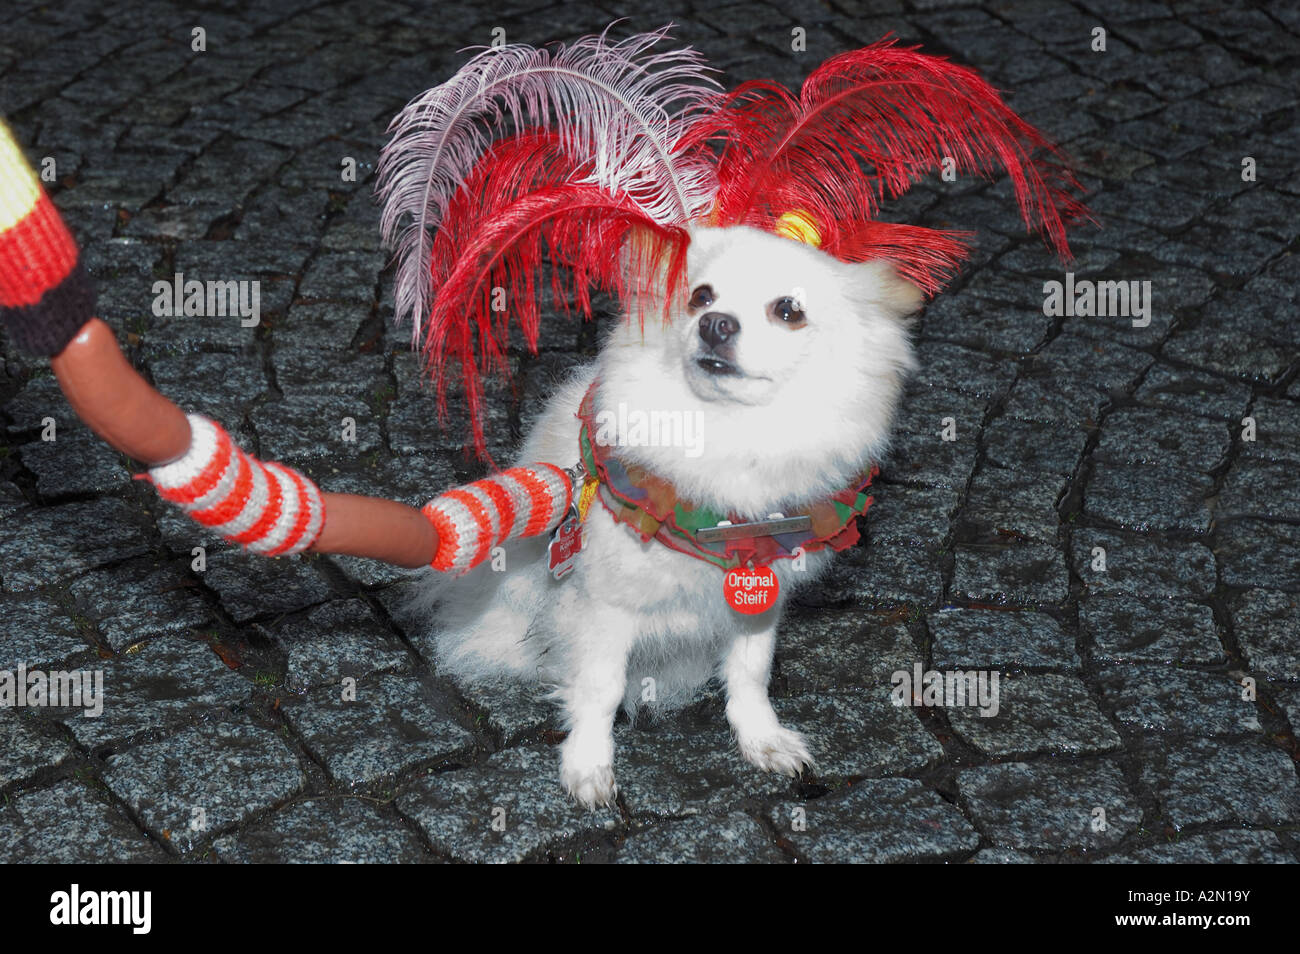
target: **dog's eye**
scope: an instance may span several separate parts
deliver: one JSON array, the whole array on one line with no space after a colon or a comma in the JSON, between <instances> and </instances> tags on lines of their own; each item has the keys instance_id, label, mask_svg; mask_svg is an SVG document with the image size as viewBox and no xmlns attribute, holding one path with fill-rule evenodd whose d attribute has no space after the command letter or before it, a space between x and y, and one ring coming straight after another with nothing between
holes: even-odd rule
<instances>
[{"instance_id":1,"label":"dog's eye","mask_svg":"<svg viewBox=\"0 0 1300 954\"><path fill-rule=\"evenodd\" d=\"M711 286L707 285L701 285L692 292L689 302L689 307L694 310L702 309L713 304L715 300L714 292Z\"/></svg>"},{"instance_id":2,"label":"dog's eye","mask_svg":"<svg viewBox=\"0 0 1300 954\"><path fill-rule=\"evenodd\" d=\"M791 297L783 297L772 302L768 307L769 318L780 321L792 327L802 326L806 321L806 315L797 300Z\"/></svg>"}]
</instances>

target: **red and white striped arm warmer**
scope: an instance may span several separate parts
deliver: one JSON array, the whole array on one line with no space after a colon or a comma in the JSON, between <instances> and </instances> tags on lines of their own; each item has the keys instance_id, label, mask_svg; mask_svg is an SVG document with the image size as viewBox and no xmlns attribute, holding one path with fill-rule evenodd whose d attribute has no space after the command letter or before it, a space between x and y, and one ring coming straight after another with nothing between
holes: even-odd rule
<instances>
[{"instance_id":1,"label":"red and white striped arm warmer","mask_svg":"<svg viewBox=\"0 0 1300 954\"><path fill-rule=\"evenodd\" d=\"M149 469L148 477L162 497L178 505L188 516L231 542L241 544L249 551L266 556L294 554L308 549L319 537L325 520L324 502L316 485L293 469L277 463L263 463L240 449L220 425L201 415L189 414L192 439L190 449L181 459Z\"/></svg>"},{"instance_id":2,"label":"red and white striped arm warmer","mask_svg":"<svg viewBox=\"0 0 1300 954\"><path fill-rule=\"evenodd\" d=\"M512 468L490 477L449 490L427 503L422 510L438 534L438 549L431 564L434 569L459 575L482 563L490 554L492 548L510 539L530 537L549 531L559 524L573 502L573 479L562 468L546 463Z\"/></svg>"}]
</instances>

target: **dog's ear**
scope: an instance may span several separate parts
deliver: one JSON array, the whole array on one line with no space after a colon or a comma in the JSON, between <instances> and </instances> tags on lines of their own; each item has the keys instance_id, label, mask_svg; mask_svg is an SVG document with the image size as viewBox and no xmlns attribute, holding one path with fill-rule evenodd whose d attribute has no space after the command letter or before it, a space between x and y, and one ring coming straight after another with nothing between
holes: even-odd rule
<instances>
[{"instance_id":1,"label":"dog's ear","mask_svg":"<svg viewBox=\"0 0 1300 954\"><path fill-rule=\"evenodd\" d=\"M919 287L902 278L890 263L882 259L870 259L850 266L858 297L881 308L891 317L898 321L909 322L918 315L925 302L924 293Z\"/></svg>"}]
</instances>

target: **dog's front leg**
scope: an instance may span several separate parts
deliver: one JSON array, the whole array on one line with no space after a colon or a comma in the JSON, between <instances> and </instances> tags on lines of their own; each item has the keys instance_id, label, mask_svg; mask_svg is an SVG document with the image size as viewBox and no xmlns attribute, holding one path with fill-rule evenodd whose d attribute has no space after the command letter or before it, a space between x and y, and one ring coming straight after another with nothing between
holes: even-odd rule
<instances>
[{"instance_id":1,"label":"dog's front leg","mask_svg":"<svg viewBox=\"0 0 1300 954\"><path fill-rule=\"evenodd\" d=\"M769 700L767 687L775 645L776 625L775 619L770 626L762 630L737 636L727 650L722 666L727 692L726 716L735 733L741 755L757 768L793 776L814 763L801 733L782 727Z\"/></svg>"},{"instance_id":2,"label":"dog's front leg","mask_svg":"<svg viewBox=\"0 0 1300 954\"><path fill-rule=\"evenodd\" d=\"M588 808L611 804L617 792L613 771L613 721L625 694L627 661L632 623L608 608L603 608L576 622L581 631L569 650L573 656L570 681L559 690L569 734L561 748L561 782L571 795Z\"/></svg>"}]
</instances>

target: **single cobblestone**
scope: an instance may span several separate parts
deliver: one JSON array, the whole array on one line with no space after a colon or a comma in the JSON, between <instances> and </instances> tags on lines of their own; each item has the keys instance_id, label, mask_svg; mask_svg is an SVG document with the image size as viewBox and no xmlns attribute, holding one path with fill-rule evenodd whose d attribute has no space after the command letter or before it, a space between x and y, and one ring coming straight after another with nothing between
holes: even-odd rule
<instances>
[{"instance_id":1,"label":"single cobblestone","mask_svg":"<svg viewBox=\"0 0 1300 954\"><path fill-rule=\"evenodd\" d=\"M696 817L665 824L630 836L619 850L616 859L620 864L666 864L689 863L725 864L756 863L784 863L790 860L772 842L769 836L757 822L743 814L733 813L723 818Z\"/></svg>"},{"instance_id":2,"label":"single cobblestone","mask_svg":"<svg viewBox=\"0 0 1300 954\"><path fill-rule=\"evenodd\" d=\"M1142 598L1128 593L1116 592L1091 595L1079 608L1080 631L1091 641L1093 658L1106 662L1162 663L1174 665L1217 664L1223 660L1224 654L1211 607L1183 600Z\"/></svg>"},{"instance_id":3,"label":"single cobblestone","mask_svg":"<svg viewBox=\"0 0 1300 954\"><path fill-rule=\"evenodd\" d=\"M1068 595L1068 572L1059 552L1055 547L1032 543L1016 543L986 546L957 548L952 588L954 593L970 600L1002 604L1037 605L1051 605L1063 603Z\"/></svg>"},{"instance_id":4,"label":"single cobblestone","mask_svg":"<svg viewBox=\"0 0 1300 954\"><path fill-rule=\"evenodd\" d=\"M0 616L4 621L4 638L0 643L0 670L15 670L21 665L31 669L51 668L51 664L63 662L71 656L85 654L87 644L74 621L57 602L41 593L27 598L0 594Z\"/></svg>"},{"instance_id":5,"label":"single cobblestone","mask_svg":"<svg viewBox=\"0 0 1300 954\"><path fill-rule=\"evenodd\" d=\"M788 793L791 785L790 778L761 772L744 762L737 751L735 741L720 719L701 729L666 724L650 731L628 730L614 733L619 765L617 776L624 800L633 816L683 817L702 813L722 814L745 798L760 800Z\"/></svg>"},{"instance_id":6,"label":"single cobblestone","mask_svg":"<svg viewBox=\"0 0 1300 954\"><path fill-rule=\"evenodd\" d=\"M1294 638L1300 631L1300 595L1263 590L1253 590L1242 595L1233 612L1236 634L1243 651L1250 659L1252 669L1271 678L1295 680L1300 677L1300 649Z\"/></svg>"},{"instance_id":7,"label":"single cobblestone","mask_svg":"<svg viewBox=\"0 0 1300 954\"><path fill-rule=\"evenodd\" d=\"M230 670L206 643L168 635L145 643L136 650L108 660L88 660L79 667L84 671L103 670L104 716L94 717L73 714L63 721L79 744L92 749L104 746L118 746L149 733L175 729L235 710L247 701L252 687L245 678Z\"/></svg>"},{"instance_id":8,"label":"single cobblestone","mask_svg":"<svg viewBox=\"0 0 1300 954\"><path fill-rule=\"evenodd\" d=\"M94 501L71 503L60 506L33 508L15 513L6 523L6 534L0 538L0 585L8 592L28 591L55 582L62 582L95 568L146 553L148 548L139 511L118 498L105 498Z\"/></svg>"},{"instance_id":9,"label":"single cobblestone","mask_svg":"<svg viewBox=\"0 0 1300 954\"><path fill-rule=\"evenodd\" d=\"M1297 567L1296 554L1300 552L1300 526L1253 519L1224 520L1219 529L1219 542L1216 551L1223 563L1222 580L1229 586L1257 586L1284 590L1295 589L1297 585Z\"/></svg>"},{"instance_id":10,"label":"single cobblestone","mask_svg":"<svg viewBox=\"0 0 1300 954\"><path fill-rule=\"evenodd\" d=\"M0 807L0 855L13 862L52 864L97 864L109 859L123 863L157 863L167 857L156 843L132 825L121 811L107 802L103 794L76 780L64 780L49 788L24 793Z\"/></svg>"},{"instance_id":11,"label":"single cobblestone","mask_svg":"<svg viewBox=\"0 0 1300 954\"><path fill-rule=\"evenodd\" d=\"M793 693L819 692L828 688L861 687L889 684L894 672L910 669L918 654L905 626L876 615L866 616L824 613L806 615L782 631L777 653L781 675L789 691Z\"/></svg>"},{"instance_id":12,"label":"single cobblestone","mask_svg":"<svg viewBox=\"0 0 1300 954\"><path fill-rule=\"evenodd\" d=\"M799 592L797 599L806 606L819 606L848 604L865 608L892 607L906 603L930 606L937 604L943 593L943 580L936 553L930 549L915 546L882 544L864 549L845 551L818 580Z\"/></svg>"},{"instance_id":13,"label":"single cobblestone","mask_svg":"<svg viewBox=\"0 0 1300 954\"><path fill-rule=\"evenodd\" d=\"M149 363L155 385L165 393L185 393L187 404L197 412L230 426L242 421L246 413L267 394L268 384L257 355L224 353L176 354L168 342L159 342L158 356ZM146 335L150 342L156 336Z\"/></svg>"},{"instance_id":14,"label":"single cobblestone","mask_svg":"<svg viewBox=\"0 0 1300 954\"><path fill-rule=\"evenodd\" d=\"M977 833L954 807L917 782L905 779L877 779L858 782L845 791L807 804L787 802L773 808L769 816L777 831L788 839L800 856L814 863L883 863L948 858L975 849L979 840Z\"/></svg>"},{"instance_id":15,"label":"single cobblestone","mask_svg":"<svg viewBox=\"0 0 1300 954\"><path fill-rule=\"evenodd\" d=\"M1246 458L1237 461L1226 477L1220 495L1217 508L1220 519L1247 517L1275 521L1300 522L1300 501L1290 493L1279 493L1279 488L1289 488L1297 465L1290 461L1264 461Z\"/></svg>"},{"instance_id":16,"label":"single cobblestone","mask_svg":"<svg viewBox=\"0 0 1300 954\"><path fill-rule=\"evenodd\" d=\"M553 729L557 721L557 709L545 696L546 690L542 687L502 677L457 686L462 696L473 705L487 712L487 723L507 742L514 742L539 735L544 729Z\"/></svg>"},{"instance_id":17,"label":"single cobblestone","mask_svg":"<svg viewBox=\"0 0 1300 954\"><path fill-rule=\"evenodd\" d=\"M285 684L296 691L337 684L345 677L360 679L377 672L405 672L411 668L411 657L361 599L327 603L314 609L302 619L283 624L274 631L273 639L286 649L288 656Z\"/></svg>"},{"instance_id":18,"label":"single cobblestone","mask_svg":"<svg viewBox=\"0 0 1300 954\"><path fill-rule=\"evenodd\" d=\"M120 455L108 447L85 427L69 426L66 420L56 440L36 440L22 446L18 455L24 466L35 474L37 491L43 498L106 493L121 487L130 475Z\"/></svg>"},{"instance_id":19,"label":"single cobblestone","mask_svg":"<svg viewBox=\"0 0 1300 954\"><path fill-rule=\"evenodd\" d=\"M212 610L200 594L198 582L170 565L156 565L151 562L136 562L94 571L79 579L69 587L79 609L94 626L97 633L114 652L120 652L132 645L159 635L192 633L212 620Z\"/></svg>"},{"instance_id":20,"label":"single cobblestone","mask_svg":"<svg viewBox=\"0 0 1300 954\"><path fill-rule=\"evenodd\" d=\"M1121 747L1121 739L1104 717L1082 682L1072 677L1048 674L1037 674L999 680L996 713L989 707L968 700L965 705L947 709L954 731L972 746L993 758L1025 757L1038 754L1081 755L1111 752Z\"/></svg>"},{"instance_id":21,"label":"single cobblestone","mask_svg":"<svg viewBox=\"0 0 1300 954\"><path fill-rule=\"evenodd\" d=\"M1207 499L1213 491L1213 480L1209 475L1162 466L1138 466L1098 462L1087 492L1085 508L1089 514L1125 529L1138 531L1167 530L1208 531L1211 519Z\"/></svg>"},{"instance_id":22,"label":"single cobblestone","mask_svg":"<svg viewBox=\"0 0 1300 954\"><path fill-rule=\"evenodd\" d=\"M1143 815L1117 767L1109 763L1078 765L1015 762L968 769L957 777L963 803L967 805L978 827L992 839L995 846L1023 851L1072 849L1089 850L1114 846L1136 829Z\"/></svg>"},{"instance_id":23,"label":"single cobblestone","mask_svg":"<svg viewBox=\"0 0 1300 954\"><path fill-rule=\"evenodd\" d=\"M941 747L924 728L911 710L893 703L887 686L864 689L840 689L774 700L774 708L784 724L798 730L805 736L816 763L819 776L838 778L918 771L939 761L943 754Z\"/></svg>"},{"instance_id":24,"label":"single cobblestone","mask_svg":"<svg viewBox=\"0 0 1300 954\"><path fill-rule=\"evenodd\" d=\"M1238 681L1223 674L1165 667L1127 666L1104 668L1098 676L1105 700L1122 724L1146 730L1202 735L1234 735L1262 732L1255 704L1243 698L1243 688Z\"/></svg>"},{"instance_id":25,"label":"single cobblestone","mask_svg":"<svg viewBox=\"0 0 1300 954\"><path fill-rule=\"evenodd\" d=\"M1072 535L1072 557L1089 596L1119 594L1145 599L1157 597L1209 596L1216 584L1214 553L1203 544L1159 540L1131 534L1083 528Z\"/></svg>"},{"instance_id":26,"label":"single cobblestone","mask_svg":"<svg viewBox=\"0 0 1300 954\"><path fill-rule=\"evenodd\" d=\"M303 801L286 807L265 822L246 829L237 835L224 836L213 841L213 850L222 861L237 863L308 864L369 863L374 864L417 863L429 860L428 852L418 836L396 819L388 816L375 805L359 798L330 797Z\"/></svg>"},{"instance_id":27,"label":"single cobblestone","mask_svg":"<svg viewBox=\"0 0 1300 954\"><path fill-rule=\"evenodd\" d=\"M1286 825L1295 822L1300 815L1300 790L1297 786L1293 764L1283 751L1256 742L1227 746L1214 742L1193 740L1177 747L1150 745L1141 751L1141 782L1154 792L1164 819L1177 830L1195 824L1223 823L1261 825Z\"/></svg>"},{"instance_id":28,"label":"single cobblestone","mask_svg":"<svg viewBox=\"0 0 1300 954\"><path fill-rule=\"evenodd\" d=\"M414 819L435 849L460 860L475 862L516 862L535 855L546 847L582 834L617 828L617 814L607 809L590 812L576 806L558 784L558 752L548 748L527 747L508 750L497 754L478 767L428 775L416 781L398 796L395 804L402 813Z\"/></svg>"},{"instance_id":29,"label":"single cobblestone","mask_svg":"<svg viewBox=\"0 0 1300 954\"><path fill-rule=\"evenodd\" d=\"M1230 431L1222 422L1212 418L1176 413L1168 409L1142 408L1127 408L1109 416L1095 452L1096 459L1125 464L1152 464L1207 472L1213 469L1228 451L1230 444Z\"/></svg>"},{"instance_id":30,"label":"single cobblestone","mask_svg":"<svg viewBox=\"0 0 1300 954\"><path fill-rule=\"evenodd\" d=\"M337 783L355 787L428 763L439 762L472 744L473 736L440 713L417 679L404 675L381 674L370 679L319 690L283 710L286 720Z\"/></svg>"},{"instance_id":31,"label":"single cobblestone","mask_svg":"<svg viewBox=\"0 0 1300 954\"><path fill-rule=\"evenodd\" d=\"M1295 864L1294 860L1274 832L1237 829L1178 838L1171 842L1138 849L1129 854L1117 855L1102 860L1107 863L1152 864Z\"/></svg>"},{"instance_id":32,"label":"single cobblestone","mask_svg":"<svg viewBox=\"0 0 1300 954\"><path fill-rule=\"evenodd\" d=\"M1250 400L1250 389L1237 382L1195 373L1158 363L1149 370L1135 394L1135 398L1152 406L1173 407L1198 414L1212 414L1238 424Z\"/></svg>"},{"instance_id":33,"label":"single cobblestone","mask_svg":"<svg viewBox=\"0 0 1300 954\"><path fill-rule=\"evenodd\" d=\"M1080 662L1059 624L1051 617L1041 613L947 609L931 615L929 621L932 637L933 667L940 670L963 669L1049 669L1071 672L1079 670Z\"/></svg>"},{"instance_id":34,"label":"single cobblestone","mask_svg":"<svg viewBox=\"0 0 1300 954\"><path fill-rule=\"evenodd\" d=\"M935 390L913 396L904 406L890 452L881 469L891 480L904 481L939 487L963 486L974 460L976 435L983 416L982 406L977 399L956 392ZM956 439L947 439L942 435L950 425Z\"/></svg>"},{"instance_id":35,"label":"single cobblestone","mask_svg":"<svg viewBox=\"0 0 1300 954\"><path fill-rule=\"evenodd\" d=\"M193 728L164 741L143 745L111 758L104 774L105 785L137 815L146 829L157 841L185 854L208 840L301 791L306 779L288 747L271 730L245 725L218 723Z\"/></svg>"},{"instance_id":36,"label":"single cobblestone","mask_svg":"<svg viewBox=\"0 0 1300 954\"><path fill-rule=\"evenodd\" d=\"M977 472L971 483L966 508L963 515L973 537L993 539L1000 536L1051 544L1056 542L1060 525L1058 502L1065 492L1066 480L1053 476L984 466Z\"/></svg>"},{"instance_id":37,"label":"single cobblestone","mask_svg":"<svg viewBox=\"0 0 1300 954\"><path fill-rule=\"evenodd\" d=\"M38 717L15 710L0 710L0 790L15 782L26 781L40 771L57 767L72 755L72 749L64 740L53 737L40 726Z\"/></svg>"},{"instance_id":38,"label":"single cobblestone","mask_svg":"<svg viewBox=\"0 0 1300 954\"><path fill-rule=\"evenodd\" d=\"M302 609L327 600L333 593L331 586L315 566L316 557L288 557L269 560L231 549L219 549L209 553L207 568L203 576L204 582L218 593L223 608L239 624L257 617L277 615Z\"/></svg>"},{"instance_id":39,"label":"single cobblestone","mask_svg":"<svg viewBox=\"0 0 1300 954\"><path fill-rule=\"evenodd\" d=\"M941 547L952 519L960 505L960 494L956 489L924 488L882 483L872 485L871 495L873 499L866 528L871 546L882 544L901 543L935 552Z\"/></svg>"}]
</instances>

